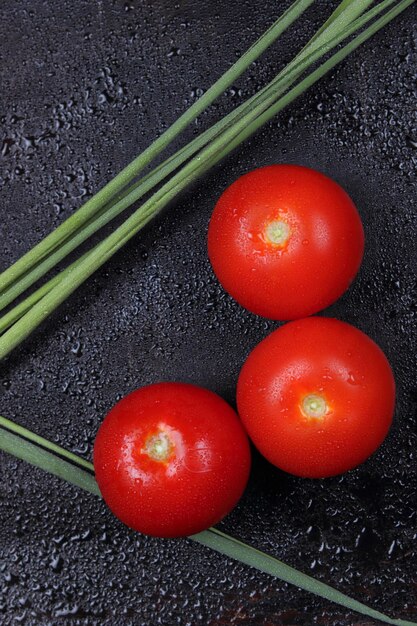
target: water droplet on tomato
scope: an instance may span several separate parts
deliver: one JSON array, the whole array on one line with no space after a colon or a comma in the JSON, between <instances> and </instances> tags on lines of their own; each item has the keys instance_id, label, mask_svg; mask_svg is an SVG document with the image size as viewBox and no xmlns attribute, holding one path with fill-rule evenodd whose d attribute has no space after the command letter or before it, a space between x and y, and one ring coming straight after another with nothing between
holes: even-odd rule
<instances>
[{"instance_id":1,"label":"water droplet on tomato","mask_svg":"<svg viewBox=\"0 0 417 626\"><path fill-rule=\"evenodd\" d=\"M359 385L360 383L357 377L354 373L354 372L349 371L348 374L347 382L352 385Z\"/></svg>"}]
</instances>

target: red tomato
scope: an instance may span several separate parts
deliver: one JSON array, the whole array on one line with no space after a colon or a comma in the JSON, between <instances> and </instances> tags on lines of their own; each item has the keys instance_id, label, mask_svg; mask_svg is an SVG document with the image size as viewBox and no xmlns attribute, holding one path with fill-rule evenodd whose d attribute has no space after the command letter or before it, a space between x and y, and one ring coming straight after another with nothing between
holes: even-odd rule
<instances>
[{"instance_id":1,"label":"red tomato","mask_svg":"<svg viewBox=\"0 0 417 626\"><path fill-rule=\"evenodd\" d=\"M176 383L161 383L142 388L130 394L115 405L105 418L99 429L94 447L94 465L98 484L103 497L112 512L123 522L134 529L146 534L163 537L176 537L197 533L220 521L236 505L247 483L250 467L250 451L247 437L237 415L227 403L214 393L192 385Z\"/></svg>"},{"instance_id":2,"label":"red tomato","mask_svg":"<svg viewBox=\"0 0 417 626\"><path fill-rule=\"evenodd\" d=\"M373 453L385 438L391 425L395 401L395 383L390 366L383 352L368 336L349 324L330 318L313 317L286 324L268 336L251 352L240 373L237 391L238 410L250 436L261 453L273 464L289 473L304 477L318 478L339 474L357 466Z\"/></svg>"},{"instance_id":3,"label":"red tomato","mask_svg":"<svg viewBox=\"0 0 417 626\"><path fill-rule=\"evenodd\" d=\"M361 220L353 202L340 186L322 174L306 167L291 165L274 165L255 170L241 177L222 194L213 212L208 231L208 253L214 271L225 290L243 306L254 313L268 318L282 320L296 319L318 312L333 303L346 291L360 267L364 248L364 235Z\"/></svg>"}]
</instances>

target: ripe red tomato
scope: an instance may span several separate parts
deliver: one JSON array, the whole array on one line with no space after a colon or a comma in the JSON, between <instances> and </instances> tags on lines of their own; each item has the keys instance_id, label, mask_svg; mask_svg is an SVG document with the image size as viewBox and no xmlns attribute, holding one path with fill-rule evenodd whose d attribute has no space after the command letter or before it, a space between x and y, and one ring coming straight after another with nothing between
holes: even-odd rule
<instances>
[{"instance_id":1,"label":"ripe red tomato","mask_svg":"<svg viewBox=\"0 0 417 626\"><path fill-rule=\"evenodd\" d=\"M239 178L222 194L213 212L208 231L208 254L215 273L226 291L243 306L252 312L271 319L286 320L296 319L318 312L336 301L347 289L358 271L363 256L364 236L361 220L353 202L341 187L323 174L308 168L294 165L274 165L257 169Z\"/></svg>"},{"instance_id":2,"label":"ripe red tomato","mask_svg":"<svg viewBox=\"0 0 417 626\"><path fill-rule=\"evenodd\" d=\"M384 440L391 425L395 401L395 383L390 366L383 352L368 336L349 324L330 318L312 317L286 324L261 341L250 354L240 373L237 391L238 410L250 436L258 449L270 462L287 472L303 477L318 478L339 474L357 466L372 454Z\"/></svg>"},{"instance_id":3,"label":"ripe red tomato","mask_svg":"<svg viewBox=\"0 0 417 626\"><path fill-rule=\"evenodd\" d=\"M99 429L94 446L94 465L98 484L104 500L118 518L132 528L146 534L163 537L176 537L197 533L220 521L236 505L247 483L250 467L250 452L248 440L238 416L226 402L212 392L189 384L161 383L138 389L117 403L107 415Z\"/></svg>"}]
</instances>

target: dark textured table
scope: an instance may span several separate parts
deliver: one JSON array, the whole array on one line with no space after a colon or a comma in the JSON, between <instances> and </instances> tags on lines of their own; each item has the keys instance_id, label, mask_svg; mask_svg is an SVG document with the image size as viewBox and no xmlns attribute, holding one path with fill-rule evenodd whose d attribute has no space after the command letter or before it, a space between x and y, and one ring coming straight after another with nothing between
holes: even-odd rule
<instances>
[{"instance_id":1,"label":"dark textured table","mask_svg":"<svg viewBox=\"0 0 417 626\"><path fill-rule=\"evenodd\" d=\"M369 334L383 347L392 363L399 386L395 425L380 451L358 469L340 477L316 482L284 475L255 454L252 477L245 498L220 528L373 606L395 615L417 620L416 410L417 240L416 195L417 136L415 79L417 4L407 11L185 194L80 289L37 333L1 365L0 413L90 459L94 437L104 414L120 397L136 387L160 380L184 380L209 387L233 403L237 373L251 347L278 325L246 313L221 290L210 269L205 248L207 225L214 203L224 188L243 172L268 163L289 162L316 167L341 183L354 199L364 220L367 242L363 267L351 290L325 313L348 321ZM3 0L0 7L1 228L0 267L4 268L57 225L174 120L272 22L288 2L231 0L166 2ZM101 501L13 458L0 453L0 624L66 624L122 626L221 625L229 624L367 626L375 623L187 541L160 541L132 533L115 520ZM293 55L335 3L319 0L297 25L186 134L188 138L250 95Z\"/></svg>"}]
</instances>

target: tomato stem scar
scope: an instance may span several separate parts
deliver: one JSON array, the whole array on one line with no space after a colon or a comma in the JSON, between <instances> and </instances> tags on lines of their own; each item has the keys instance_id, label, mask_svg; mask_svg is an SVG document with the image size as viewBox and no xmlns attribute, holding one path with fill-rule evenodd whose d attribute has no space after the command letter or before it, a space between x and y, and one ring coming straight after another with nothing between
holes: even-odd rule
<instances>
[{"instance_id":1,"label":"tomato stem scar","mask_svg":"<svg viewBox=\"0 0 417 626\"><path fill-rule=\"evenodd\" d=\"M325 399L321 396L314 394L310 394L305 396L302 403L302 411L307 417L316 418L322 418L327 412L328 408Z\"/></svg>"},{"instance_id":2,"label":"tomato stem scar","mask_svg":"<svg viewBox=\"0 0 417 626\"><path fill-rule=\"evenodd\" d=\"M143 451L145 453L151 458L156 461L164 462L168 460L172 453L173 447L173 443L169 437L166 433L162 431L158 433L149 437L146 441L145 448Z\"/></svg>"},{"instance_id":3,"label":"tomato stem scar","mask_svg":"<svg viewBox=\"0 0 417 626\"><path fill-rule=\"evenodd\" d=\"M291 229L287 223L281 220L275 220L268 223L265 229L264 234L268 243L272 243L276 246L282 247L287 243L291 233Z\"/></svg>"}]
</instances>

